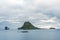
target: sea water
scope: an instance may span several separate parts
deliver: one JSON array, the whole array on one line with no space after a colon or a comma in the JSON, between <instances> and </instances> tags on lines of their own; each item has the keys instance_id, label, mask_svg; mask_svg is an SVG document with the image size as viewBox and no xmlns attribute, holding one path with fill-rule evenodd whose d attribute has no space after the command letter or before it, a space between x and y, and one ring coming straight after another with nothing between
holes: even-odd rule
<instances>
[{"instance_id":1,"label":"sea water","mask_svg":"<svg viewBox=\"0 0 60 40\"><path fill-rule=\"evenodd\" d=\"M56 29L48 29L44 30L0 30L0 40L60 40L60 30ZM23 31L29 31L27 32L21 32Z\"/></svg>"}]
</instances>

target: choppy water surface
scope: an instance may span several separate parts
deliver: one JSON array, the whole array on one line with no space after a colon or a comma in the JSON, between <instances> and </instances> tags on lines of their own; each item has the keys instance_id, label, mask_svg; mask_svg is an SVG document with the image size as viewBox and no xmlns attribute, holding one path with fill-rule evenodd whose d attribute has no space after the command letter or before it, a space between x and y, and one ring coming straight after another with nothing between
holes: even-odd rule
<instances>
[{"instance_id":1,"label":"choppy water surface","mask_svg":"<svg viewBox=\"0 0 60 40\"><path fill-rule=\"evenodd\" d=\"M0 33L0 40L60 40L60 30L26 30L29 32L21 32L24 30L18 30L20 31L16 30L1 30Z\"/></svg>"}]
</instances>

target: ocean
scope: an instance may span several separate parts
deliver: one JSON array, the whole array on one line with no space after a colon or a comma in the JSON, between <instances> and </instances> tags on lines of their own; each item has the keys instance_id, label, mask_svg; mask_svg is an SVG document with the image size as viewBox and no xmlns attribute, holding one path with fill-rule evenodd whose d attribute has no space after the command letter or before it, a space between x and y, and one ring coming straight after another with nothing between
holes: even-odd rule
<instances>
[{"instance_id":1,"label":"ocean","mask_svg":"<svg viewBox=\"0 0 60 40\"><path fill-rule=\"evenodd\" d=\"M60 30L58 29L43 29L39 30L0 30L0 40L60 40ZM26 31L28 32L23 32Z\"/></svg>"}]
</instances>

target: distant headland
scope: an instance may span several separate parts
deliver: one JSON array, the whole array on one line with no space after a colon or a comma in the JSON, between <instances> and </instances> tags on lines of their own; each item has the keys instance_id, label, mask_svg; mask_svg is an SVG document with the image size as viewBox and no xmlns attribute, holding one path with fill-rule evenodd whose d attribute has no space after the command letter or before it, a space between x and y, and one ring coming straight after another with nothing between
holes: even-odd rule
<instances>
[{"instance_id":1,"label":"distant headland","mask_svg":"<svg viewBox=\"0 0 60 40\"><path fill-rule=\"evenodd\" d=\"M57 29L53 27L50 27L52 28L48 28L51 29Z\"/></svg>"}]
</instances>

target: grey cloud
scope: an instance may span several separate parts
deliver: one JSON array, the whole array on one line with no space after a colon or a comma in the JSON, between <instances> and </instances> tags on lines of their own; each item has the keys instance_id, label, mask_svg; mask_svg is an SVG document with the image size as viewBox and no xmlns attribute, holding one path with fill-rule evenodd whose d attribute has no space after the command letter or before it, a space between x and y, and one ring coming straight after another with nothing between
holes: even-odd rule
<instances>
[{"instance_id":1,"label":"grey cloud","mask_svg":"<svg viewBox=\"0 0 60 40\"><path fill-rule=\"evenodd\" d=\"M27 20L31 21L33 24L46 25L51 25L49 24L53 25L54 24L55 25L56 23L59 27L59 25L58 25L60 21L59 22L60 18L60 10L59 12L60 8L60 4L59 6L60 2L59 4L60 1L58 0L53 1L55 0L7 0L3 1L5 0L0 0L0 16L3 16L4 17L3 20L15 20L13 19L17 20L21 20L17 22L19 22L23 21L23 22ZM47 20L52 18L55 17L58 19L54 21L58 21L57 22L51 23L47 22L49 23L44 22L46 23L39 21L42 20ZM21 1L21 2L20 3L20 1ZM37 14L38 14L38 15L37 16ZM43 15L40 15L41 14ZM20 22L20 24L21 24L21 23Z\"/></svg>"}]
</instances>

